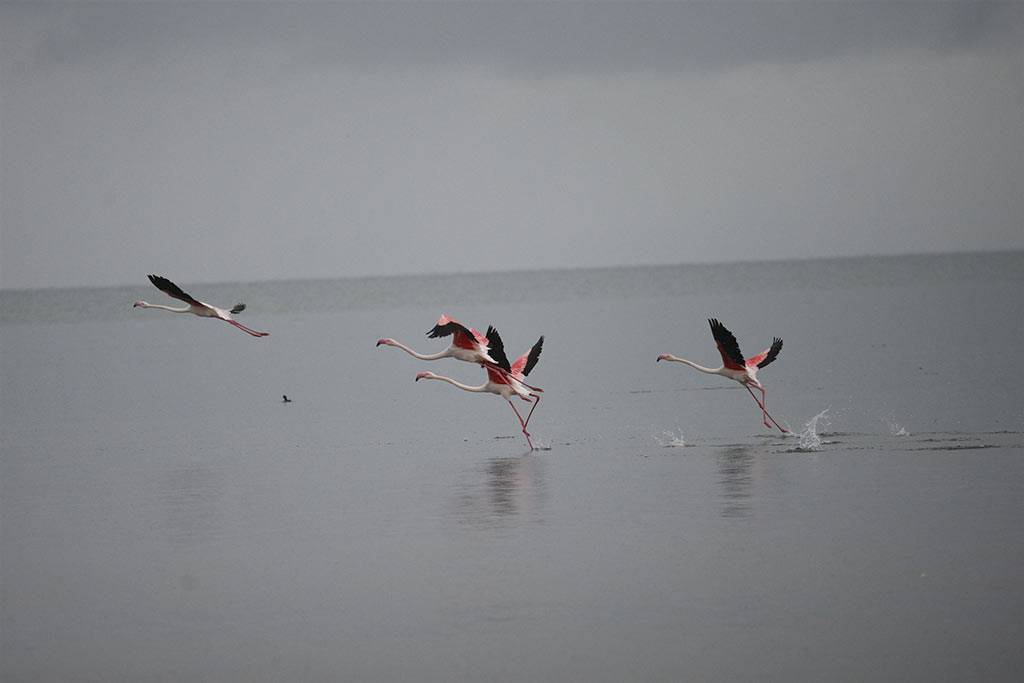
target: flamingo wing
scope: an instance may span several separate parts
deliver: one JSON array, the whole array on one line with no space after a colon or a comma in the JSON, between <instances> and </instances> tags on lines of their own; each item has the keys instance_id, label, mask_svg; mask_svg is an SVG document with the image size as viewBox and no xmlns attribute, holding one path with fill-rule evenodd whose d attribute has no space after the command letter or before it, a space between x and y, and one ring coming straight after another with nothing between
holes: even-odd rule
<instances>
[{"instance_id":1,"label":"flamingo wing","mask_svg":"<svg viewBox=\"0 0 1024 683\"><path fill-rule=\"evenodd\" d=\"M511 372L511 367L504 349L503 342L498 332L493 326L489 326L487 330L486 337L488 345L488 353L495 362L497 366L507 372ZM490 375L490 368L488 371Z\"/></svg>"},{"instance_id":2,"label":"flamingo wing","mask_svg":"<svg viewBox=\"0 0 1024 683\"><path fill-rule=\"evenodd\" d=\"M204 304L185 292L177 285L165 277L151 274L147 276L151 283L170 297L178 299L194 306L204 306Z\"/></svg>"},{"instance_id":3,"label":"flamingo wing","mask_svg":"<svg viewBox=\"0 0 1024 683\"><path fill-rule=\"evenodd\" d=\"M747 360L747 365L754 365L759 368L764 368L775 360L783 345L783 341L778 337L774 338L770 348L765 350L753 357Z\"/></svg>"},{"instance_id":4,"label":"flamingo wing","mask_svg":"<svg viewBox=\"0 0 1024 683\"><path fill-rule=\"evenodd\" d=\"M716 319L709 319L709 324L718 349L722 357L724 366L727 368L735 370L744 370L746 362L740 350L737 342L733 334L721 323Z\"/></svg>"},{"instance_id":5,"label":"flamingo wing","mask_svg":"<svg viewBox=\"0 0 1024 683\"><path fill-rule=\"evenodd\" d=\"M480 334L443 314L433 328L426 333L429 338L437 338L441 337L454 336L453 344L461 348L472 348L479 343L483 343L479 335Z\"/></svg>"},{"instance_id":6,"label":"flamingo wing","mask_svg":"<svg viewBox=\"0 0 1024 683\"><path fill-rule=\"evenodd\" d=\"M503 385L511 383L507 375L503 373L498 369L497 369L488 365L484 367L487 373L489 381L495 384Z\"/></svg>"},{"instance_id":7,"label":"flamingo wing","mask_svg":"<svg viewBox=\"0 0 1024 683\"><path fill-rule=\"evenodd\" d=\"M529 352L519 357L511 367L511 372L515 375L528 376L531 371L538 361L542 350L544 339L543 334Z\"/></svg>"}]
</instances>

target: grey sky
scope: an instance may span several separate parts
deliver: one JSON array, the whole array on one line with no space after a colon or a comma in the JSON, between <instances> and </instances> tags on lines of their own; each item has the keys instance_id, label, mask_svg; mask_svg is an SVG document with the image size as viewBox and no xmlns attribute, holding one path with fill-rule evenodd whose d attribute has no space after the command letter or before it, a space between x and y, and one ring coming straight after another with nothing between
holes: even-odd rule
<instances>
[{"instance_id":1,"label":"grey sky","mask_svg":"<svg viewBox=\"0 0 1024 683\"><path fill-rule=\"evenodd\" d=\"M856 254L1024 248L1024 3L566 3L384 4L212 2L33 3L0 6L0 287L95 285L140 282L152 271L188 282L802 257Z\"/></svg>"}]
</instances>

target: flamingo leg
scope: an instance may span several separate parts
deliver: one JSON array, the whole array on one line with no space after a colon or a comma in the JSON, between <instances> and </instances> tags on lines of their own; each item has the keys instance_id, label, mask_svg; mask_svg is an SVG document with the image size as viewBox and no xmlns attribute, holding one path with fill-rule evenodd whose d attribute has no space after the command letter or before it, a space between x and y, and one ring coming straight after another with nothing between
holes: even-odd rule
<instances>
[{"instance_id":1,"label":"flamingo leg","mask_svg":"<svg viewBox=\"0 0 1024 683\"><path fill-rule=\"evenodd\" d=\"M783 433L790 433L788 430L780 426L776 420L766 411L766 393L763 388L758 387L765 399L764 403L758 399L748 385L744 384L744 386L761 409L763 414L763 422L766 427L771 428L767 421L768 420Z\"/></svg>"},{"instance_id":2,"label":"flamingo leg","mask_svg":"<svg viewBox=\"0 0 1024 683\"><path fill-rule=\"evenodd\" d=\"M534 410L539 403L541 397L539 395L534 397L536 400L532 402L533 404L525 420L524 429L529 422Z\"/></svg>"},{"instance_id":3,"label":"flamingo leg","mask_svg":"<svg viewBox=\"0 0 1024 683\"><path fill-rule=\"evenodd\" d=\"M511 406L517 417L522 427L522 431L526 438L531 451L535 449L530 438L530 435L526 429L526 423L513 403L509 399L508 401L509 405Z\"/></svg>"},{"instance_id":4,"label":"flamingo leg","mask_svg":"<svg viewBox=\"0 0 1024 683\"><path fill-rule=\"evenodd\" d=\"M230 324L240 329L253 336L257 337L261 337L268 336L269 333L255 331L236 321L232 320L225 320Z\"/></svg>"},{"instance_id":5,"label":"flamingo leg","mask_svg":"<svg viewBox=\"0 0 1024 683\"><path fill-rule=\"evenodd\" d=\"M771 429L771 425L768 421L766 407L763 402L758 400L756 396L751 389L749 385L744 384L743 386L745 387L754 399L757 404L762 411L762 420L763 424L766 428Z\"/></svg>"}]
</instances>

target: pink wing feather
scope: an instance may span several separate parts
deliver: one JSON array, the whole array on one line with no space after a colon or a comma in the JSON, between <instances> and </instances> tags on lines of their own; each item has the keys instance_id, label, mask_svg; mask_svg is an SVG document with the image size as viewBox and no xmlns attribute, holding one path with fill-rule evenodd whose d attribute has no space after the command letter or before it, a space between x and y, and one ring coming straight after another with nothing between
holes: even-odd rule
<instances>
[{"instance_id":1,"label":"pink wing feather","mask_svg":"<svg viewBox=\"0 0 1024 683\"><path fill-rule=\"evenodd\" d=\"M778 355L781 349L783 344L782 340L778 338L774 338L771 347L746 360L746 366L755 366L759 368L763 368L773 362Z\"/></svg>"}]
</instances>

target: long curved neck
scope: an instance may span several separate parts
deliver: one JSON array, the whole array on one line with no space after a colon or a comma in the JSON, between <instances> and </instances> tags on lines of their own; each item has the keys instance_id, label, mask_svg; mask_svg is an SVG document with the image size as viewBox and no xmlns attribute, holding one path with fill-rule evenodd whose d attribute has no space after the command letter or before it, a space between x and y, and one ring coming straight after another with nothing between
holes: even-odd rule
<instances>
[{"instance_id":1,"label":"long curved neck","mask_svg":"<svg viewBox=\"0 0 1024 683\"><path fill-rule=\"evenodd\" d=\"M701 372L709 374L721 374L722 368L710 368L702 366L686 359L685 359L670 355L666 360L677 362L687 365Z\"/></svg>"},{"instance_id":2,"label":"long curved neck","mask_svg":"<svg viewBox=\"0 0 1024 683\"><path fill-rule=\"evenodd\" d=\"M147 308L151 308L164 310L177 313L181 313L190 312L191 308L192 307L186 306L182 308L177 308L169 306L156 304L142 303L139 307Z\"/></svg>"},{"instance_id":3,"label":"long curved neck","mask_svg":"<svg viewBox=\"0 0 1024 683\"><path fill-rule=\"evenodd\" d=\"M458 388L468 392L479 393L487 392L487 383L479 386L472 386L461 383L451 378L443 376L433 375L428 377L424 377L424 379L432 379L444 381Z\"/></svg>"},{"instance_id":4,"label":"long curved neck","mask_svg":"<svg viewBox=\"0 0 1024 683\"><path fill-rule=\"evenodd\" d=\"M450 354L450 349L447 349L441 352L433 354L422 354L415 351L414 350L398 341L392 340L392 345L403 350L417 359L430 361L448 357Z\"/></svg>"}]
</instances>

